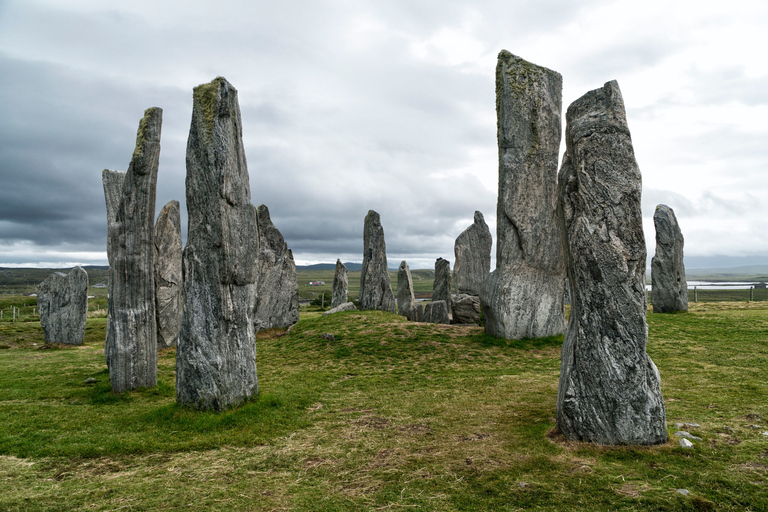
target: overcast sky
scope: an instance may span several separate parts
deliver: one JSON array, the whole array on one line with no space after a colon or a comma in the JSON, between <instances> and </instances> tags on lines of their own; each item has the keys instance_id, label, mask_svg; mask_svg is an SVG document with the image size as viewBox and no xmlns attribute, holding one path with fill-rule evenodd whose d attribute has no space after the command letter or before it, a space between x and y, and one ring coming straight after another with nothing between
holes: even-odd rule
<instances>
[{"instance_id":1,"label":"overcast sky","mask_svg":"<svg viewBox=\"0 0 768 512\"><path fill-rule=\"evenodd\" d=\"M147 107L164 108L156 212L172 198L182 202L182 229L186 238L185 155L194 86L224 75L238 90L253 204L266 204L299 264L362 260L363 219L370 208L380 212L390 267L406 258L411 268L432 268L437 257L453 260L453 242L480 209L496 238L497 155L494 73L501 48L563 74L563 109L586 92L616 78L622 90L636 155L643 177L643 215L649 258L655 249L652 215L657 203L673 207L684 234L687 267L768 264L768 2L526 0L492 1L208 1L0 0L0 266L20 265L62 267L74 264L106 264L106 214L101 178L102 168L126 170L134 149L137 125Z\"/></svg>"}]
</instances>

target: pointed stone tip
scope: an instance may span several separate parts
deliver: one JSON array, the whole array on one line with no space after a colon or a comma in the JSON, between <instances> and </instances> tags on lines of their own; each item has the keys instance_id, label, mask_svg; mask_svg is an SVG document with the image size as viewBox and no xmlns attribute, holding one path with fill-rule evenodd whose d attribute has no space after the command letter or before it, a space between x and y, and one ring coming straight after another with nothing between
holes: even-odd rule
<instances>
[{"instance_id":1,"label":"pointed stone tip","mask_svg":"<svg viewBox=\"0 0 768 512\"><path fill-rule=\"evenodd\" d=\"M479 211L475 211L474 216L474 222L477 223L482 223L484 222L484 218L483 214Z\"/></svg>"}]
</instances>

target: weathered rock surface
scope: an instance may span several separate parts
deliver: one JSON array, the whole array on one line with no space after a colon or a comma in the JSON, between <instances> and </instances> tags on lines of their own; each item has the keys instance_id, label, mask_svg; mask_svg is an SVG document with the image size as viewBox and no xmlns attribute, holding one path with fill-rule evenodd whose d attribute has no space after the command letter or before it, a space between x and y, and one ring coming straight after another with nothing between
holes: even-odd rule
<instances>
[{"instance_id":1,"label":"weathered rock surface","mask_svg":"<svg viewBox=\"0 0 768 512\"><path fill-rule=\"evenodd\" d=\"M337 259L333 283L331 307L335 308L343 304L348 302L348 271L346 266L338 259Z\"/></svg>"},{"instance_id":2,"label":"weathered rock surface","mask_svg":"<svg viewBox=\"0 0 768 512\"><path fill-rule=\"evenodd\" d=\"M182 311L182 244L180 218L180 205L178 201L172 200L167 203L161 211L155 224L154 241L156 319L157 325L157 343L158 349L176 346L181 325Z\"/></svg>"},{"instance_id":3,"label":"weathered rock surface","mask_svg":"<svg viewBox=\"0 0 768 512\"><path fill-rule=\"evenodd\" d=\"M668 313L688 310L688 294L683 255L684 239L673 210L668 206L662 204L657 206L653 217L656 234L656 251L651 263L652 277L652 305L654 313Z\"/></svg>"},{"instance_id":4,"label":"weathered rock surface","mask_svg":"<svg viewBox=\"0 0 768 512\"><path fill-rule=\"evenodd\" d=\"M543 337L563 333L565 326L563 300L565 272L560 237L560 226L557 220L557 165L561 133L562 78L559 73L530 63L504 50L499 54L496 75L497 116L499 156L499 187L497 209L497 268L487 280L480 296L486 332L491 335L512 339Z\"/></svg>"},{"instance_id":5,"label":"weathered rock surface","mask_svg":"<svg viewBox=\"0 0 768 512\"><path fill-rule=\"evenodd\" d=\"M321 314L321 316L325 316L336 313L346 311L356 311L357 309L353 302L346 302L335 307Z\"/></svg>"},{"instance_id":6,"label":"weathered rock surface","mask_svg":"<svg viewBox=\"0 0 768 512\"><path fill-rule=\"evenodd\" d=\"M425 306L423 316L423 321L429 323L450 324L450 319L446 302L443 300L437 300L429 303Z\"/></svg>"},{"instance_id":7,"label":"weathered rock surface","mask_svg":"<svg viewBox=\"0 0 768 512\"><path fill-rule=\"evenodd\" d=\"M370 209L364 221L364 247L362 268L360 284L360 304L362 310L376 309L396 313L395 297L392 291L387 265L385 240L379 214Z\"/></svg>"},{"instance_id":8,"label":"weathered rock surface","mask_svg":"<svg viewBox=\"0 0 768 512\"><path fill-rule=\"evenodd\" d=\"M479 296L490 272L492 240L492 236L481 212L475 210L474 217L474 223L462 232L456 239L454 249L455 259L453 275L457 293Z\"/></svg>"},{"instance_id":9,"label":"weathered rock surface","mask_svg":"<svg viewBox=\"0 0 768 512\"><path fill-rule=\"evenodd\" d=\"M67 274L56 272L52 274L37 286L37 303L39 310L39 315L46 343L63 343L82 346L88 310L87 298L88 278L85 270L78 266Z\"/></svg>"},{"instance_id":10,"label":"weathered rock surface","mask_svg":"<svg viewBox=\"0 0 768 512\"><path fill-rule=\"evenodd\" d=\"M141 387L149 387L157 385L157 338L154 267L154 219L162 118L162 108L149 108L139 124L135 149L128 169L124 176L122 195L117 206L114 222L109 221L108 248L110 262L107 336L105 352L113 392L121 392ZM120 178L107 172L103 174L109 217L110 202L114 200L111 180L117 182Z\"/></svg>"},{"instance_id":11,"label":"weathered rock surface","mask_svg":"<svg viewBox=\"0 0 768 512\"><path fill-rule=\"evenodd\" d=\"M120 230L120 225L117 221L118 213L123 196L123 191L126 172L106 169L102 173L102 179L105 196L107 216L107 255L110 268L114 267L117 253L118 237ZM110 328L111 312L112 308L109 305L114 295L112 291L113 284L111 278L108 279L108 301L105 344L105 358L108 367L110 363L112 348L114 345L113 334Z\"/></svg>"},{"instance_id":12,"label":"weathered rock surface","mask_svg":"<svg viewBox=\"0 0 768 512\"><path fill-rule=\"evenodd\" d=\"M257 210L257 215L259 234L259 268L257 294L257 304L255 318L255 327L257 332L269 328L285 328L296 323L299 319L299 291L298 280L295 263L292 254L279 230L272 223L267 205L260 205Z\"/></svg>"},{"instance_id":13,"label":"weathered rock surface","mask_svg":"<svg viewBox=\"0 0 768 512\"><path fill-rule=\"evenodd\" d=\"M557 410L557 426L567 439L609 444L657 444L667 441L665 409L658 370L646 352L647 337L645 280L646 252L641 213L641 174L635 159L621 93L616 82L612 81L576 100L567 110L566 151L559 177L559 185L572 310L562 350Z\"/></svg>"},{"instance_id":14,"label":"weathered rock surface","mask_svg":"<svg viewBox=\"0 0 768 512\"><path fill-rule=\"evenodd\" d=\"M399 266L398 274L397 297L398 314L404 316L411 321L422 321L419 315L420 311L416 306L411 273L406 261L404 259Z\"/></svg>"},{"instance_id":15,"label":"weathered rock surface","mask_svg":"<svg viewBox=\"0 0 768 512\"><path fill-rule=\"evenodd\" d=\"M442 258L438 258L435 263L435 272L433 286L432 301L445 301L448 312L449 319L451 315L451 303L452 279L449 261Z\"/></svg>"},{"instance_id":16,"label":"weathered rock surface","mask_svg":"<svg viewBox=\"0 0 768 512\"><path fill-rule=\"evenodd\" d=\"M176 362L176 395L178 403L198 409L219 411L238 405L258 393L254 335L254 318L256 305L259 245L257 211L250 201L249 179L242 138L242 124L236 89L224 79L220 77L194 89L192 118L187 148L187 167L186 186L189 232L183 255L184 269L184 308Z\"/></svg>"},{"instance_id":17,"label":"weathered rock surface","mask_svg":"<svg viewBox=\"0 0 768 512\"><path fill-rule=\"evenodd\" d=\"M481 316L480 297L467 294L458 294L452 297L452 324L470 324L479 325Z\"/></svg>"}]
</instances>

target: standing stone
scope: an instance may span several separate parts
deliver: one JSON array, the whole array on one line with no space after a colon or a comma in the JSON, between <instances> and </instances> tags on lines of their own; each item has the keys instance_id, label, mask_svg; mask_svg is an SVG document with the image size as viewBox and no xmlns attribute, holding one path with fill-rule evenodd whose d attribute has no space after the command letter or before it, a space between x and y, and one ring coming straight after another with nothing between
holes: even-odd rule
<instances>
[{"instance_id":1,"label":"standing stone","mask_svg":"<svg viewBox=\"0 0 768 512\"><path fill-rule=\"evenodd\" d=\"M455 258L453 275L457 293L479 296L490 272L492 236L481 212L475 210L474 217L474 223L466 229L457 237L454 248Z\"/></svg>"},{"instance_id":2,"label":"standing stone","mask_svg":"<svg viewBox=\"0 0 768 512\"><path fill-rule=\"evenodd\" d=\"M479 297L467 294L458 294L452 297L452 324L480 324L480 315L481 309Z\"/></svg>"},{"instance_id":3,"label":"standing stone","mask_svg":"<svg viewBox=\"0 0 768 512\"><path fill-rule=\"evenodd\" d=\"M397 308L392 290L387 265L385 240L379 214L370 209L364 221L364 248L362 268L360 283L360 305L362 310L376 309L395 313Z\"/></svg>"},{"instance_id":4,"label":"standing stone","mask_svg":"<svg viewBox=\"0 0 768 512\"><path fill-rule=\"evenodd\" d=\"M452 282L450 266L450 262L442 258L438 258L435 263L435 272L433 286L432 301L445 301L448 313L450 319L451 314L451 294Z\"/></svg>"},{"instance_id":5,"label":"standing stone","mask_svg":"<svg viewBox=\"0 0 768 512\"><path fill-rule=\"evenodd\" d=\"M331 308L335 308L343 304L348 302L348 271L346 266L338 259L337 259L333 284Z\"/></svg>"},{"instance_id":6,"label":"standing stone","mask_svg":"<svg viewBox=\"0 0 768 512\"><path fill-rule=\"evenodd\" d=\"M110 269L114 268L117 253L118 237L120 230L120 225L117 221L118 213L123 196L124 183L126 172L106 169L102 173L102 179L105 196L107 217L107 256ZM113 292L112 272L108 272L108 300L105 345L105 357L108 368L112 357L112 349L114 345L113 333L110 328Z\"/></svg>"},{"instance_id":7,"label":"standing stone","mask_svg":"<svg viewBox=\"0 0 768 512\"><path fill-rule=\"evenodd\" d=\"M299 287L295 263L292 254L279 230L272 223L267 205L260 205L257 210L259 235L259 268L255 325L256 331L272 328L286 328L299 321Z\"/></svg>"},{"instance_id":8,"label":"standing stone","mask_svg":"<svg viewBox=\"0 0 768 512\"><path fill-rule=\"evenodd\" d=\"M411 321L421 321L419 315L420 311L416 306L411 273L406 261L404 259L399 266L398 274L397 295L398 314L404 316Z\"/></svg>"},{"instance_id":9,"label":"standing stone","mask_svg":"<svg viewBox=\"0 0 768 512\"><path fill-rule=\"evenodd\" d=\"M645 280L646 252L641 213L641 174L635 159L621 93L616 82L612 81L576 100L567 110L566 151L559 177L560 210L564 224L563 242L566 252L571 304L571 312L562 352L557 411L557 426L567 439L609 444L657 444L667 441L665 411L658 370L646 352L647 337Z\"/></svg>"},{"instance_id":10,"label":"standing stone","mask_svg":"<svg viewBox=\"0 0 768 512\"><path fill-rule=\"evenodd\" d=\"M249 179L242 138L242 123L236 89L222 77L194 88L192 118L187 148L187 166L186 189L189 232L183 255L184 307L176 361L176 402L198 409L220 411L242 403L258 393L254 335L254 319L256 303L259 247L259 239L256 208L250 202Z\"/></svg>"},{"instance_id":11,"label":"standing stone","mask_svg":"<svg viewBox=\"0 0 768 512\"><path fill-rule=\"evenodd\" d=\"M652 304L654 313L668 313L688 310L688 293L685 273L683 253L684 239L673 210L667 205L658 205L653 216L656 234L656 251L651 263L652 275Z\"/></svg>"},{"instance_id":12,"label":"standing stone","mask_svg":"<svg viewBox=\"0 0 768 512\"><path fill-rule=\"evenodd\" d=\"M154 239L156 320L157 324L157 343L158 349L176 346L181 325L182 305L182 244L180 218L180 205L178 201L172 200L167 203L161 211L155 224Z\"/></svg>"},{"instance_id":13,"label":"standing stone","mask_svg":"<svg viewBox=\"0 0 768 512\"><path fill-rule=\"evenodd\" d=\"M88 306L87 299L88 277L86 271L78 266L67 274L56 272L52 274L37 286L37 304L39 308L39 315L46 343L63 343L75 345L82 345L84 337Z\"/></svg>"},{"instance_id":14,"label":"standing stone","mask_svg":"<svg viewBox=\"0 0 768 512\"><path fill-rule=\"evenodd\" d=\"M487 280L481 298L486 332L494 336L512 339L545 337L562 333L565 327L563 296L565 273L560 237L560 227L556 218L557 196L557 165L561 133L562 79L560 73L532 64L502 49L499 55L496 76L497 117L499 156L499 178L497 212L497 268Z\"/></svg>"},{"instance_id":15,"label":"standing stone","mask_svg":"<svg viewBox=\"0 0 768 512\"><path fill-rule=\"evenodd\" d=\"M438 300L427 304L423 314L424 322L431 323L450 324L450 319L448 311L448 306L444 300Z\"/></svg>"},{"instance_id":16,"label":"standing stone","mask_svg":"<svg viewBox=\"0 0 768 512\"><path fill-rule=\"evenodd\" d=\"M108 247L110 255L107 339L105 350L112 391L118 393L141 387L151 387L157 385L157 334L155 300L154 259L154 220L157 176L159 161L162 112L161 108L151 108L146 110L138 129L136 147L128 169L124 176L123 191L109 235Z\"/></svg>"}]
</instances>

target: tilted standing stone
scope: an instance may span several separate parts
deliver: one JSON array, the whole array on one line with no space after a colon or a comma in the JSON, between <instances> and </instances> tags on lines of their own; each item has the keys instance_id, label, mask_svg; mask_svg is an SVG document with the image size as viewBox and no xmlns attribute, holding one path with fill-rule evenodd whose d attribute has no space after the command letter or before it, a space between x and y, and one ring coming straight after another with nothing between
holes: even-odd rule
<instances>
[{"instance_id":1,"label":"tilted standing stone","mask_svg":"<svg viewBox=\"0 0 768 512\"><path fill-rule=\"evenodd\" d=\"M560 73L532 64L502 49L499 55L496 71L496 87L499 160L499 179L497 213L497 267L486 282L481 298L486 333L510 339L543 337L563 333L565 326L563 299L565 273L560 237L560 227L556 217L557 195L557 165L561 133L562 79Z\"/></svg>"},{"instance_id":2,"label":"tilted standing stone","mask_svg":"<svg viewBox=\"0 0 768 512\"><path fill-rule=\"evenodd\" d=\"M338 259L337 259L332 291L332 298L331 307L335 308L343 304L348 302L348 271L346 266Z\"/></svg>"},{"instance_id":3,"label":"tilted standing stone","mask_svg":"<svg viewBox=\"0 0 768 512\"><path fill-rule=\"evenodd\" d=\"M117 221L118 213L123 196L124 183L126 172L106 169L102 173L102 179L105 196L107 216L107 256L110 269L114 268L117 252L116 248L121 225ZM108 368L112 357L111 353L114 345L113 332L110 328L112 307L110 305L114 296L113 291L113 284L110 271L108 277L108 300L105 345L105 357Z\"/></svg>"},{"instance_id":4,"label":"tilted standing stone","mask_svg":"<svg viewBox=\"0 0 768 512\"><path fill-rule=\"evenodd\" d=\"M466 229L457 237L454 248L455 258L453 276L457 293L479 296L490 272L492 240L492 236L481 212L475 210L474 217L474 223Z\"/></svg>"},{"instance_id":5,"label":"tilted standing stone","mask_svg":"<svg viewBox=\"0 0 768 512\"><path fill-rule=\"evenodd\" d=\"M286 328L299 321L299 291L298 280L295 263L292 254L279 230L272 223L267 205L260 205L257 210L259 235L259 257L258 262L259 268L255 322L256 331L272 328Z\"/></svg>"},{"instance_id":6,"label":"tilted standing stone","mask_svg":"<svg viewBox=\"0 0 768 512\"><path fill-rule=\"evenodd\" d=\"M182 244L180 218L180 205L178 201L172 200L167 203L161 211L155 224L154 239L156 317L157 325L157 343L158 349L176 346L181 325L182 311Z\"/></svg>"},{"instance_id":7,"label":"tilted standing stone","mask_svg":"<svg viewBox=\"0 0 768 512\"><path fill-rule=\"evenodd\" d=\"M63 343L75 345L82 345L86 323L88 307L87 299L88 277L85 270L78 266L67 274L56 272L52 274L37 286L37 302L40 320L43 330L46 343Z\"/></svg>"},{"instance_id":8,"label":"tilted standing stone","mask_svg":"<svg viewBox=\"0 0 768 512\"><path fill-rule=\"evenodd\" d=\"M397 298L398 314L404 316L412 321L421 321L419 308L416 307L412 278L407 262L403 260L400 265L398 271Z\"/></svg>"},{"instance_id":9,"label":"tilted standing stone","mask_svg":"<svg viewBox=\"0 0 768 512\"><path fill-rule=\"evenodd\" d=\"M635 159L621 94L617 82L611 81L576 100L567 110L566 151L559 177L559 186L571 303L571 311L562 351L557 410L557 426L567 439L609 444L657 444L667 441L665 411L658 370L646 352L647 335L645 278L646 252L641 213L641 174Z\"/></svg>"},{"instance_id":10,"label":"tilted standing stone","mask_svg":"<svg viewBox=\"0 0 768 512\"><path fill-rule=\"evenodd\" d=\"M220 411L242 403L258 393L254 334L254 317L256 304L259 242L256 208L250 202L249 178L242 139L242 124L236 89L224 79L220 77L194 89L192 118L187 148L187 167L186 188L189 233L183 254L184 270L184 308L176 362L176 395L178 403L198 409Z\"/></svg>"},{"instance_id":11,"label":"tilted standing stone","mask_svg":"<svg viewBox=\"0 0 768 512\"><path fill-rule=\"evenodd\" d=\"M157 337L154 268L154 219L162 118L162 108L149 108L139 124L135 151L124 179L122 197L118 206L114 222L109 231L108 249L110 253L108 317L105 353L113 392L122 392L140 387L149 387L157 385Z\"/></svg>"},{"instance_id":12,"label":"tilted standing stone","mask_svg":"<svg viewBox=\"0 0 768 512\"><path fill-rule=\"evenodd\" d=\"M362 310L376 309L395 313L397 308L392 290L387 265L385 240L379 214L370 209L364 221L364 248L362 268L360 283L360 305Z\"/></svg>"},{"instance_id":13,"label":"tilted standing stone","mask_svg":"<svg viewBox=\"0 0 768 512\"><path fill-rule=\"evenodd\" d=\"M653 216L656 234L656 251L651 263L652 276L652 304L654 313L668 313L688 310L688 294L683 255L684 239L673 210L667 205L658 205Z\"/></svg>"},{"instance_id":14,"label":"tilted standing stone","mask_svg":"<svg viewBox=\"0 0 768 512\"><path fill-rule=\"evenodd\" d=\"M452 282L450 266L450 262L442 258L438 258L435 263L435 272L433 286L432 301L445 301L449 317L451 316L451 294Z\"/></svg>"}]
</instances>

